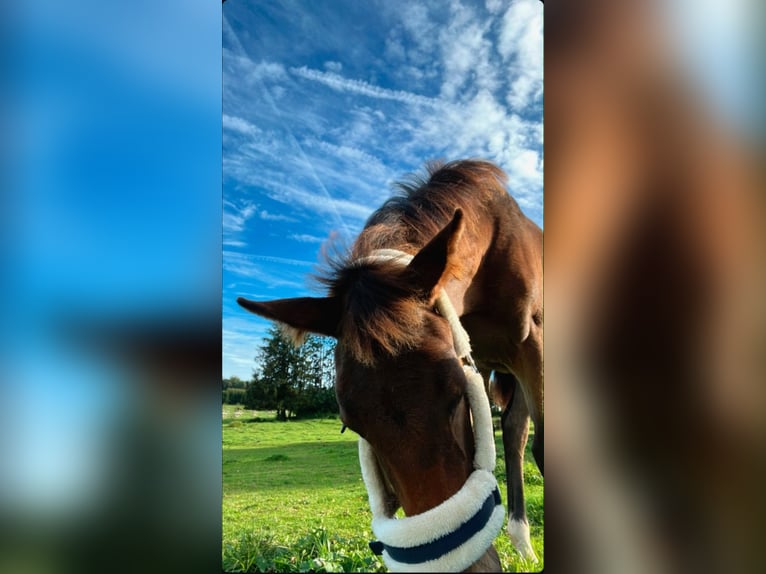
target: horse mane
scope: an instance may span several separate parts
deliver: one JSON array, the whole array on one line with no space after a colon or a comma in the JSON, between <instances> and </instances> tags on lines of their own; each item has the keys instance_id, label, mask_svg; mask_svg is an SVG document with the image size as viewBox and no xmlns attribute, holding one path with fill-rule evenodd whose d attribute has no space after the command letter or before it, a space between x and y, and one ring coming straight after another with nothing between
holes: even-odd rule
<instances>
[{"instance_id":1,"label":"horse mane","mask_svg":"<svg viewBox=\"0 0 766 574\"><path fill-rule=\"evenodd\" d=\"M505 188L507 176L499 167L488 161L475 159L471 160L459 160L447 163L437 160L427 162L425 176L415 173L394 184L395 194L370 216L353 249L354 256L362 256L374 249L395 247L407 251L420 249L449 222L457 208L463 209L465 222L469 230L474 229L480 217L486 214L487 206L491 199L499 194L510 197Z\"/></svg>"},{"instance_id":2,"label":"horse mane","mask_svg":"<svg viewBox=\"0 0 766 574\"><path fill-rule=\"evenodd\" d=\"M493 198L501 194L511 199L504 186L507 179L503 171L492 163L479 160L462 160L446 163L437 161L426 164L427 176L413 175L395 185L396 193L369 217L362 232L348 253L327 259L327 269L315 278L328 287L329 295L343 298L343 313L338 331L338 338L357 361L369 366L374 365L377 357L383 354L394 356L419 344L422 336L425 296L413 290L404 267L398 261L360 262L361 258L376 249L393 248L414 254L441 230L452 218L457 207L463 209L467 232L472 236L481 217L486 215Z\"/></svg>"}]
</instances>

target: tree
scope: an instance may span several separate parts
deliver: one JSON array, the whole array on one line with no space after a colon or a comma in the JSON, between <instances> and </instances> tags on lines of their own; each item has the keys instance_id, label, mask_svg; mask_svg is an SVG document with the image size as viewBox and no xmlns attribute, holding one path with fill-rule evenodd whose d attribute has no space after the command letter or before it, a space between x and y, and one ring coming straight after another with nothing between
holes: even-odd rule
<instances>
[{"instance_id":1,"label":"tree","mask_svg":"<svg viewBox=\"0 0 766 574\"><path fill-rule=\"evenodd\" d=\"M233 376L223 380L223 390L234 388L235 389L246 389L248 385L247 381L242 381L238 376Z\"/></svg>"},{"instance_id":2,"label":"tree","mask_svg":"<svg viewBox=\"0 0 766 574\"><path fill-rule=\"evenodd\" d=\"M327 388L332 386L334 382L334 351L336 342L335 339L313 335L309 335L301 350L307 361L307 378L306 383L309 387L320 388Z\"/></svg>"},{"instance_id":3,"label":"tree","mask_svg":"<svg viewBox=\"0 0 766 574\"><path fill-rule=\"evenodd\" d=\"M253 381L248 385L244 398L245 408L276 410L278 420L286 420L292 416L302 417L331 412L337 412L337 405L334 392L334 353L335 341L332 339L310 335L302 346L297 348L283 336L279 328L274 324L257 353L259 367L254 373Z\"/></svg>"},{"instance_id":4,"label":"tree","mask_svg":"<svg viewBox=\"0 0 766 574\"><path fill-rule=\"evenodd\" d=\"M255 372L252 381L248 385L243 399L243 403L246 409L276 410L276 397L266 385L262 381Z\"/></svg>"},{"instance_id":5,"label":"tree","mask_svg":"<svg viewBox=\"0 0 766 574\"><path fill-rule=\"evenodd\" d=\"M247 382L240 379L236 375L223 380L222 387L223 393L222 402L226 404L239 404L243 402L248 386Z\"/></svg>"},{"instance_id":6,"label":"tree","mask_svg":"<svg viewBox=\"0 0 766 574\"><path fill-rule=\"evenodd\" d=\"M295 397L303 390L308 371L308 362L301 351L283 336L278 326L271 325L268 336L259 350L257 355L260 365L260 373L258 377L258 382L254 381L253 385L260 384L262 392L269 403L276 409L278 420L286 420L294 410Z\"/></svg>"}]
</instances>

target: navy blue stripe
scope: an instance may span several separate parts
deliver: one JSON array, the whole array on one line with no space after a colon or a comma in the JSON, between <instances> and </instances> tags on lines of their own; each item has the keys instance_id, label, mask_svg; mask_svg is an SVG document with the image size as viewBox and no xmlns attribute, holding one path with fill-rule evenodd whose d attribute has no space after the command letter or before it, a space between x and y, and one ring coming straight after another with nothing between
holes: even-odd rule
<instances>
[{"instance_id":1,"label":"navy blue stripe","mask_svg":"<svg viewBox=\"0 0 766 574\"><path fill-rule=\"evenodd\" d=\"M370 547L374 553L380 555L383 549L387 551L390 557L401 563L416 564L436 559L453 550L466 542L484 527L489 520L496 506L502 503L499 491L496 486L493 491L486 499L478 511L457 529L431 542L408 548L390 546L378 541L371 542Z\"/></svg>"}]
</instances>

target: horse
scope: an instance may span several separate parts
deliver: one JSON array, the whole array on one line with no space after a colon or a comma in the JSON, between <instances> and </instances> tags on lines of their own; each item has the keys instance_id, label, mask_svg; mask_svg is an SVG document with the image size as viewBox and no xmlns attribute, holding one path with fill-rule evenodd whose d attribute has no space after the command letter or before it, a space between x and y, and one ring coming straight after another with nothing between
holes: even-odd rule
<instances>
[{"instance_id":1,"label":"horse","mask_svg":"<svg viewBox=\"0 0 766 574\"><path fill-rule=\"evenodd\" d=\"M363 466L371 502L380 496L380 506L390 517L400 506L408 520L433 515L444 502L462 495L476 465L477 449L473 436L477 415L469 395L470 375L455 347L460 337L450 323L460 323L470 341L488 409L487 392L502 410L502 432L506 466L508 532L514 545L526 558L537 560L530 542L524 499L522 467L530 417L534 424L533 457L543 473L544 398L543 393L543 311L542 230L524 214L506 188L507 175L490 161L470 159L426 164L426 176L415 175L395 185L399 190L371 215L347 254L329 258L327 268L317 279L328 289L326 297L302 297L259 302L239 297L237 301L244 309L280 323L297 345L310 333L335 337L336 394L342 424L360 435L360 460L369 457L381 489L374 497ZM499 558L491 540L480 556L459 567L467 571L500 570ZM445 300L459 320L449 321L442 304Z\"/></svg>"},{"instance_id":2,"label":"horse","mask_svg":"<svg viewBox=\"0 0 766 574\"><path fill-rule=\"evenodd\" d=\"M678 44L696 26L694 13L684 10L680 19L669 20L670 4L661 2L589 0L559 4L546 12L545 87L546 303L556 322L548 325L546 347L555 357L548 374L553 386L556 440L546 454L562 482L546 486L546 496L556 498L556 522L547 521L548 540L559 530L555 556L568 572L766 571L763 549L764 512L755 511L755 501L763 502L766 387L764 369L766 227L763 223L763 152L712 107L707 95L689 74ZM718 56L706 51L726 25L696 38L695 53L707 62ZM745 30L738 30L734 44L751 40ZM736 488L732 488L731 469L736 469ZM740 14L734 6L725 15Z\"/></svg>"}]
</instances>

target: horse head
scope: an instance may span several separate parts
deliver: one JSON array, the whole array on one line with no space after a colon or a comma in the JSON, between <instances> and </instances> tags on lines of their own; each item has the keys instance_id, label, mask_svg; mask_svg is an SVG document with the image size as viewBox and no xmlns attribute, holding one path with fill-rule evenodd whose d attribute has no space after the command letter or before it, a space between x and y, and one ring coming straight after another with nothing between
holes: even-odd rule
<instances>
[{"instance_id":1,"label":"horse head","mask_svg":"<svg viewBox=\"0 0 766 574\"><path fill-rule=\"evenodd\" d=\"M484 400L490 432L489 404L483 394L471 403L471 381L456 348L454 329L438 301L446 282L459 272L458 243L465 227L462 211L458 209L449 223L415 254L374 252L336 264L332 275L325 280L329 290L327 297L306 297L260 302L239 298L238 303L249 311L283 324L297 344L309 332L336 338L336 395L343 424L360 435L360 459L373 510L373 530L383 540L376 528L396 530L396 524L409 524L414 532L393 533L394 540L415 539L428 530L424 544L416 544L420 558L396 558L395 547L383 555L389 567L425 566L468 570L500 570L499 559L491 543L497 531L458 532L444 525L472 520L497 522L491 495L496 489L491 469L478 476L474 427L477 414L470 408ZM477 539L456 549L443 542L447 536ZM484 457L494 466L494 442ZM475 518L484 502L490 511L484 518ZM397 521L392 516L400 506L407 518Z\"/></svg>"}]
</instances>

